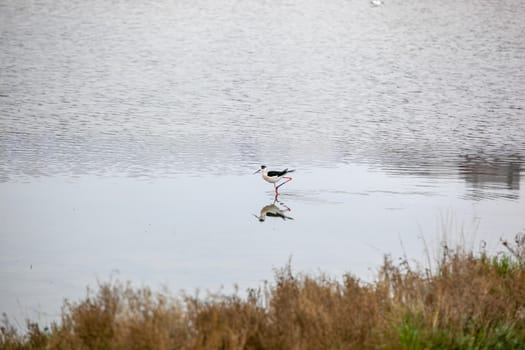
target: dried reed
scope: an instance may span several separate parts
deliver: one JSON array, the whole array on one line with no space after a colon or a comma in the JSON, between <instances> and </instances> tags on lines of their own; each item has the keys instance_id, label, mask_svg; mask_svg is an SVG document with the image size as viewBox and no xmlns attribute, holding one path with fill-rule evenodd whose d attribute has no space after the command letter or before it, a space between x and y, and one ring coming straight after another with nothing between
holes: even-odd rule
<instances>
[{"instance_id":1,"label":"dried reed","mask_svg":"<svg viewBox=\"0 0 525 350\"><path fill-rule=\"evenodd\" d=\"M187 295L170 296L166 293L154 293L147 288L135 289L128 284L116 282L101 284L94 296L90 294L82 301L64 304L60 321L44 329L32 322L27 322L27 331L22 334L4 317L0 335L0 349L282 349L525 349L525 282L524 239L517 237L515 242L504 242L510 253L490 256L482 252L476 255L460 249L452 250L446 247L434 273L411 269L408 263L394 264L391 259L385 258L374 283L365 283L349 274L338 280L323 275L313 276L292 273L290 264L275 273L275 282L256 289L249 289L245 298L238 295L211 295L203 299Z\"/></svg>"}]
</instances>

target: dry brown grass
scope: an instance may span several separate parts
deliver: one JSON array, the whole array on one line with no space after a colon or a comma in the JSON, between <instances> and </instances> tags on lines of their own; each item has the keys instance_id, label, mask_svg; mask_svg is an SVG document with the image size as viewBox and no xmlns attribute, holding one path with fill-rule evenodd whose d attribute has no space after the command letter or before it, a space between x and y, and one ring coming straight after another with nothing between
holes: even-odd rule
<instances>
[{"instance_id":1,"label":"dry brown grass","mask_svg":"<svg viewBox=\"0 0 525 350\"><path fill-rule=\"evenodd\" d=\"M395 264L386 257L375 283L365 283L350 275L345 275L339 280L324 276L293 274L290 265L276 272L274 282L257 289L248 290L246 298L235 295L211 295L203 299L186 295L173 297L165 293L153 293L148 288L136 289L127 284L109 283L100 285L97 292L76 303L64 303L61 321L44 330L34 323L28 323L28 330L22 335L4 318L0 339L0 349L293 349L525 349L525 263L516 252L523 252L523 242L507 243L510 254L491 257L446 249L437 269L431 274L427 271L413 270L407 263Z\"/></svg>"}]
</instances>

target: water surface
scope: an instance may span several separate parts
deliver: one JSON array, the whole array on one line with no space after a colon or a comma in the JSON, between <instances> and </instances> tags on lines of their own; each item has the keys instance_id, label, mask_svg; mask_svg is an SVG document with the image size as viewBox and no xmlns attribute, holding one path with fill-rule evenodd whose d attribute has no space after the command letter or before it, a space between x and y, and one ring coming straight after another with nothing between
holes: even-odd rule
<instances>
[{"instance_id":1,"label":"water surface","mask_svg":"<svg viewBox=\"0 0 525 350\"><path fill-rule=\"evenodd\" d=\"M496 252L500 237L508 238L525 229L523 175L525 152L525 5L519 1L387 1L379 8L366 1L184 1L19 1L0 1L0 310L18 319L38 316L45 320L56 318L62 298L82 297L86 286L115 276L135 283L189 290L257 286L290 258L299 271L324 271L334 275L350 271L366 279L371 278L384 253L425 260L425 243L433 255L443 232L476 248L484 240ZM297 169L292 182L284 186L275 204L272 186L251 175L262 163L277 169L288 167ZM276 205L292 219L268 218L258 221L262 208Z\"/></svg>"}]
</instances>

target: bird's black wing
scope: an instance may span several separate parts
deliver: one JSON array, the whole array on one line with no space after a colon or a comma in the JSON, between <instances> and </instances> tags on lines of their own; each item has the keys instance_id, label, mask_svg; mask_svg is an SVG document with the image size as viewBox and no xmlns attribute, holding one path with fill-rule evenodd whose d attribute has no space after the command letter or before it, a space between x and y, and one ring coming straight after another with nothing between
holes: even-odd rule
<instances>
[{"instance_id":1,"label":"bird's black wing","mask_svg":"<svg viewBox=\"0 0 525 350\"><path fill-rule=\"evenodd\" d=\"M293 170L288 170L288 168L281 171L269 171L268 174L269 177L277 176L278 177L285 175L287 173L295 171Z\"/></svg>"}]
</instances>

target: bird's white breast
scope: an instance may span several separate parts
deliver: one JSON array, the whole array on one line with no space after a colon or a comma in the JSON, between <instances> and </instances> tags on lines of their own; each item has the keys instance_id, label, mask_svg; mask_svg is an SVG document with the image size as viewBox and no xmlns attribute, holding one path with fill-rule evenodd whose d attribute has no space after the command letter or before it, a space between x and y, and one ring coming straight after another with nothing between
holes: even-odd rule
<instances>
[{"instance_id":1,"label":"bird's white breast","mask_svg":"<svg viewBox=\"0 0 525 350\"><path fill-rule=\"evenodd\" d=\"M279 181L279 177L275 176L276 177L271 177L266 174L263 174L262 176L265 181L272 183L278 182Z\"/></svg>"}]
</instances>

